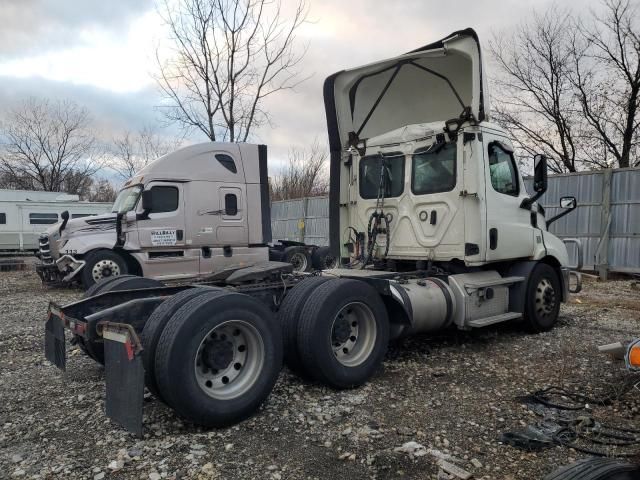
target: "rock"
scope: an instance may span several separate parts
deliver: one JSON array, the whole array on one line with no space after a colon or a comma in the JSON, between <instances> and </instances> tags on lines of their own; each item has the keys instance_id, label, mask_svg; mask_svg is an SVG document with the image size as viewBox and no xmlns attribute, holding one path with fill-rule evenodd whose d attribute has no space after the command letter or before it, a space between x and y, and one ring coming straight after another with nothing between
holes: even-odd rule
<instances>
[{"instance_id":1,"label":"rock","mask_svg":"<svg viewBox=\"0 0 640 480\"><path fill-rule=\"evenodd\" d=\"M482 468L483 466L481 462L477 459L476 458L472 458L470 462L476 468Z\"/></svg>"},{"instance_id":2,"label":"rock","mask_svg":"<svg viewBox=\"0 0 640 480\"><path fill-rule=\"evenodd\" d=\"M24 469L18 468L12 473L12 477L14 477L16 478L24 476L26 473Z\"/></svg>"},{"instance_id":3,"label":"rock","mask_svg":"<svg viewBox=\"0 0 640 480\"><path fill-rule=\"evenodd\" d=\"M229 443L225 445L225 451L229 451L233 449L234 445L233 443Z\"/></svg>"},{"instance_id":4,"label":"rock","mask_svg":"<svg viewBox=\"0 0 640 480\"><path fill-rule=\"evenodd\" d=\"M161 476L160 474L156 472L153 472L149 474L149 480L161 480Z\"/></svg>"},{"instance_id":5,"label":"rock","mask_svg":"<svg viewBox=\"0 0 640 480\"><path fill-rule=\"evenodd\" d=\"M421 444L414 441L410 441L403 444L402 446L394 448L394 452L403 453L408 454L411 458L415 457L419 457L423 456L427 454L426 448Z\"/></svg>"},{"instance_id":6,"label":"rock","mask_svg":"<svg viewBox=\"0 0 640 480\"><path fill-rule=\"evenodd\" d=\"M143 452L142 448L138 447L133 447L128 450L127 451L127 455L129 455L129 457L138 457L142 456Z\"/></svg>"},{"instance_id":7,"label":"rock","mask_svg":"<svg viewBox=\"0 0 640 480\"><path fill-rule=\"evenodd\" d=\"M124 462L121 460L113 460L108 464L108 468L113 471L117 471L122 469L124 466Z\"/></svg>"},{"instance_id":8,"label":"rock","mask_svg":"<svg viewBox=\"0 0 640 480\"><path fill-rule=\"evenodd\" d=\"M105 475L105 473L103 472L97 473L99 474L94 475L93 479L96 480L100 480L104 479Z\"/></svg>"},{"instance_id":9,"label":"rock","mask_svg":"<svg viewBox=\"0 0 640 480\"><path fill-rule=\"evenodd\" d=\"M277 466L272 464L272 465L267 466L267 470L270 471L274 471L278 469L278 467Z\"/></svg>"},{"instance_id":10,"label":"rock","mask_svg":"<svg viewBox=\"0 0 640 480\"><path fill-rule=\"evenodd\" d=\"M11 456L11 462L14 463L20 463L23 459L23 457L22 456L18 454L15 454Z\"/></svg>"},{"instance_id":11,"label":"rock","mask_svg":"<svg viewBox=\"0 0 640 480\"><path fill-rule=\"evenodd\" d=\"M340 454L338 458L340 460L355 460L356 455L350 452L345 452L341 454Z\"/></svg>"}]
</instances>

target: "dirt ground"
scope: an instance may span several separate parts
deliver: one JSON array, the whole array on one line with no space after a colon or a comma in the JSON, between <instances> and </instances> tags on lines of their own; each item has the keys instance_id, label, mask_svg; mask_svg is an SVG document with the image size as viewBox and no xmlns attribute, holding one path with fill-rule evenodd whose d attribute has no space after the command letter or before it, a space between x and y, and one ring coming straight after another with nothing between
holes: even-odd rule
<instances>
[{"instance_id":1,"label":"dirt ground","mask_svg":"<svg viewBox=\"0 0 640 480\"><path fill-rule=\"evenodd\" d=\"M437 479L438 469L433 455L412 455L395 449L411 441L456 457L459 465L473 474L475 479L539 479L558 466L585 456L562 445L535 452L522 451L498 441L499 434L537 422L535 411L515 398L549 385L558 385L598 398L630 378L622 364L598 353L595 346L640 336L640 293L629 281L587 282L583 291L562 307L559 324L551 333L528 335L513 324L469 332L448 331L437 335L415 337L390 348L381 372L363 388L340 392L304 382L285 369L268 401L254 417L234 427L207 431L185 423L152 396L145 403L145 437L140 440L110 422L103 413L103 369L81 354L75 346L68 350L67 374L62 374L43 358L44 319L48 302L66 303L82 296L80 291L43 288L33 271L0 274L0 478L133 478L146 479L175 478L354 479ZM640 394L633 388L608 406L590 405L589 416L611 424L640 429Z\"/></svg>"}]
</instances>

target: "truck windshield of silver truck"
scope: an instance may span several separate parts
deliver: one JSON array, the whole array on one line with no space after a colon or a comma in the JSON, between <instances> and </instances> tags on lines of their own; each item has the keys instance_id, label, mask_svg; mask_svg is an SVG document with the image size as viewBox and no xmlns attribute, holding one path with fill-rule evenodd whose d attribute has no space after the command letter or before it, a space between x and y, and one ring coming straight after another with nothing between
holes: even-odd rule
<instances>
[{"instance_id":1,"label":"truck windshield of silver truck","mask_svg":"<svg viewBox=\"0 0 640 480\"><path fill-rule=\"evenodd\" d=\"M112 213L124 213L132 210L135 206L142 189L142 185L135 185L121 190L116 199L113 205Z\"/></svg>"}]
</instances>

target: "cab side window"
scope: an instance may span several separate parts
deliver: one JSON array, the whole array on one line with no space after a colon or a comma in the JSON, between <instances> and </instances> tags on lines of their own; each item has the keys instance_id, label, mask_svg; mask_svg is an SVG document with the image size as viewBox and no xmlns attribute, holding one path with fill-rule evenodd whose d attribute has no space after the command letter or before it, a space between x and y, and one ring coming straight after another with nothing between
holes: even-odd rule
<instances>
[{"instance_id":1,"label":"cab side window","mask_svg":"<svg viewBox=\"0 0 640 480\"><path fill-rule=\"evenodd\" d=\"M225 214L229 216L236 216L238 213L238 202L236 194L225 194Z\"/></svg>"},{"instance_id":2,"label":"cab side window","mask_svg":"<svg viewBox=\"0 0 640 480\"><path fill-rule=\"evenodd\" d=\"M515 196L519 196L519 187L517 171L513 154L498 142L493 142L488 146L489 160L489 166L491 182L493 188L496 192L508 195Z\"/></svg>"},{"instance_id":3,"label":"cab side window","mask_svg":"<svg viewBox=\"0 0 640 480\"><path fill-rule=\"evenodd\" d=\"M153 193L153 201L156 206L151 213L161 213L174 211L178 209L179 193L177 188L172 186L154 186L150 189Z\"/></svg>"}]
</instances>

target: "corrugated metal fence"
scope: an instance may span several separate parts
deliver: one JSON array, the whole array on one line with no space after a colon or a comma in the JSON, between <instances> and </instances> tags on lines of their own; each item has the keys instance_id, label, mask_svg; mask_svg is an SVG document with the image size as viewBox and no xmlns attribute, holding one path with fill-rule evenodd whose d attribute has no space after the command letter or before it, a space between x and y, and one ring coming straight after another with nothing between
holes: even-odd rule
<instances>
[{"instance_id":1,"label":"corrugated metal fence","mask_svg":"<svg viewBox=\"0 0 640 480\"><path fill-rule=\"evenodd\" d=\"M272 202L271 209L272 236L274 240L282 239L287 240L302 241L308 244L323 246L328 244L329 228L329 206L327 197L314 197L294 200Z\"/></svg>"},{"instance_id":2,"label":"corrugated metal fence","mask_svg":"<svg viewBox=\"0 0 640 480\"><path fill-rule=\"evenodd\" d=\"M640 273L640 169L623 169L607 170L550 176L548 190L541 200L546 212L546 217L550 218L560 212L559 201L561 196L575 196L578 203L577 210L560 219L550 226L549 230L561 238L579 238L583 245L583 265L585 270L598 270L603 276L608 271ZM271 209L273 238L293 240L319 245L327 245L329 228L328 213L328 197L316 197L297 200L273 202ZM532 179L528 178L524 180L527 188L531 192Z\"/></svg>"},{"instance_id":3,"label":"corrugated metal fence","mask_svg":"<svg viewBox=\"0 0 640 480\"><path fill-rule=\"evenodd\" d=\"M550 218L560 212L559 201L562 196L576 196L578 206L576 210L552 224L548 229L560 238L571 237L581 239L583 246L583 268L587 270L598 270L603 277L607 271L640 273L640 169L628 168L549 176L549 188L540 201L546 210L546 218ZM532 179L528 177L525 181L528 191L532 191Z\"/></svg>"}]
</instances>

